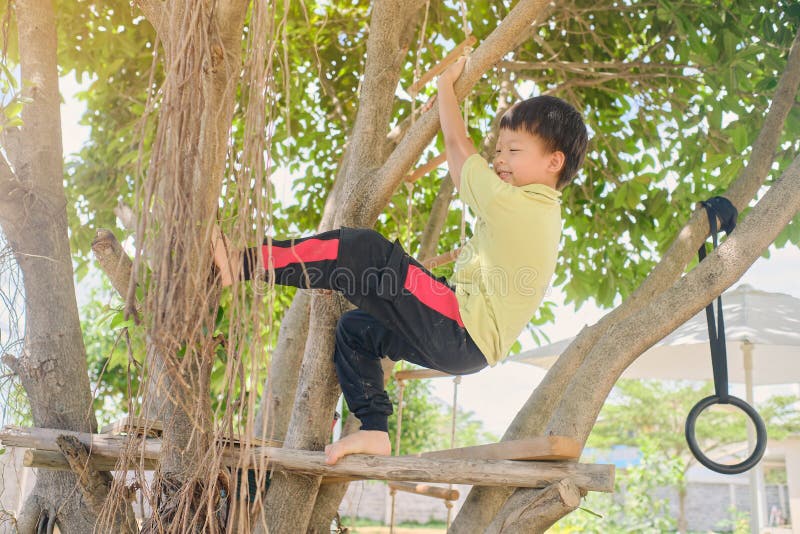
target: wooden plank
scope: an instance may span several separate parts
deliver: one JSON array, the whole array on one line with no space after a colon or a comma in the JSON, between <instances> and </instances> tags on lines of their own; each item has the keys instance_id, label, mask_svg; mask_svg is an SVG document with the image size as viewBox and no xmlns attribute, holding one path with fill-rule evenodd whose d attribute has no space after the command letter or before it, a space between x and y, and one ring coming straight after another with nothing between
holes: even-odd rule
<instances>
[{"instance_id":1,"label":"wooden plank","mask_svg":"<svg viewBox=\"0 0 800 534\"><path fill-rule=\"evenodd\" d=\"M372 479L427 483L446 483L488 486L530 487L541 488L564 478L572 478L579 487L588 491L613 492L614 465L526 461L424 458L420 457L382 457L367 455L349 455L333 465L326 465L323 451L307 451L268 447L256 447L246 450L226 446L221 452L223 465L253 469L268 462L268 468L325 477L360 477ZM90 453L118 457L132 446L140 457L158 460L162 440L91 434L54 429L7 427L0 431L0 439L4 445L58 451L55 438L63 434L74 435L90 449ZM137 443L128 443L132 439Z\"/></svg>"},{"instance_id":2,"label":"wooden plank","mask_svg":"<svg viewBox=\"0 0 800 534\"><path fill-rule=\"evenodd\" d=\"M160 436L163 431L163 424L161 421L148 419L144 417L132 416L126 416L107 425L102 428L101 433L106 433L115 435L124 434L147 435L153 437Z\"/></svg>"},{"instance_id":3,"label":"wooden plank","mask_svg":"<svg viewBox=\"0 0 800 534\"><path fill-rule=\"evenodd\" d=\"M164 425L162 421L149 419L143 417L131 416L126 416L107 425L102 428L102 433L106 434L119 435L125 434L139 436L160 437L163 432ZM245 440L240 433L234 433L232 438L227 435L220 436L217 440L219 444L223 445L229 443L235 446L240 446ZM247 442L251 445L260 446L282 446L281 440L262 439L254 437L250 437Z\"/></svg>"},{"instance_id":4,"label":"wooden plank","mask_svg":"<svg viewBox=\"0 0 800 534\"><path fill-rule=\"evenodd\" d=\"M426 496L440 499L453 501L458 500L460 494L458 490L436 486L432 486L428 484L404 482L388 482L389 488L397 490Z\"/></svg>"},{"instance_id":5,"label":"wooden plank","mask_svg":"<svg viewBox=\"0 0 800 534\"><path fill-rule=\"evenodd\" d=\"M468 48L472 48L477 41L477 39L474 35L470 35L469 37L459 44L438 63L423 75L414 83L409 87L407 91L412 97L417 95L424 86L435 77L442 73L448 67L464 54Z\"/></svg>"},{"instance_id":6,"label":"wooden plank","mask_svg":"<svg viewBox=\"0 0 800 534\"><path fill-rule=\"evenodd\" d=\"M334 465L325 464L323 452L261 447L243 453L244 459L227 451L223 453L228 458L223 462L236 464L240 459L244 465L257 465L266 458L275 470L319 476L356 476L370 479L430 483L446 483L491 486L525 487L542 488L565 478L572 478L579 487L588 491L613 492L614 465L582 464L574 462L556 462L427 458L403 456L399 457L363 455L348 455Z\"/></svg>"},{"instance_id":7,"label":"wooden plank","mask_svg":"<svg viewBox=\"0 0 800 534\"><path fill-rule=\"evenodd\" d=\"M35 449L28 449L24 452L23 461L23 465L27 467L67 471L71 471L70 466L66 459L61 452ZM91 458L94 466L97 470L104 471L112 471L124 468L132 470L138 467L138 458L134 457L129 458L126 466L118 465L120 459L116 456L108 456L92 453ZM154 470L157 465L157 461L153 459L144 459L144 470Z\"/></svg>"},{"instance_id":8,"label":"wooden plank","mask_svg":"<svg viewBox=\"0 0 800 534\"><path fill-rule=\"evenodd\" d=\"M396 381L397 380L424 379L429 378L450 377L454 376L437 370L429 369L412 369L410 370L405 370L397 371L394 373Z\"/></svg>"},{"instance_id":9,"label":"wooden plank","mask_svg":"<svg viewBox=\"0 0 800 534\"><path fill-rule=\"evenodd\" d=\"M533 438L505 441L492 444L426 452L414 456L435 459L526 460L573 460L580 457L581 447L578 442L570 438L562 436L543 436Z\"/></svg>"},{"instance_id":10,"label":"wooden plank","mask_svg":"<svg viewBox=\"0 0 800 534\"><path fill-rule=\"evenodd\" d=\"M67 460L60 451L54 451L34 449L26 449L23 456L23 466L28 467L64 471L72 470ZM126 466L119 465L119 458L115 456L109 456L93 453L91 457L95 468L101 471L114 471L124 469L132 470L139 468L138 457L129 457ZM322 484L328 484L364 480L360 477L329 477L322 480ZM154 471L157 466L157 460L146 458L142 467L144 471Z\"/></svg>"},{"instance_id":11,"label":"wooden plank","mask_svg":"<svg viewBox=\"0 0 800 534\"><path fill-rule=\"evenodd\" d=\"M421 262L426 269L431 270L435 268L452 262L456 260L461 252L460 248L449 251L450 252L445 253L422 261Z\"/></svg>"},{"instance_id":12,"label":"wooden plank","mask_svg":"<svg viewBox=\"0 0 800 534\"><path fill-rule=\"evenodd\" d=\"M93 434L56 429L46 429L6 426L0 433L0 441L7 446L30 448L60 452L56 444L56 438L60 435L71 435L76 437L89 448L90 454L97 454L104 456L117 457L125 452L131 441L136 442L132 445L138 455L146 459L158 460L161 448L161 440L157 438L143 438L127 436L117 436L106 434Z\"/></svg>"},{"instance_id":13,"label":"wooden plank","mask_svg":"<svg viewBox=\"0 0 800 534\"><path fill-rule=\"evenodd\" d=\"M235 433L231 439L228 435L218 436L217 441L218 445L227 445L229 444L235 447L241 447L245 445L245 443L250 446L264 446L281 447L284 443L280 440L266 439L262 439L255 437L243 438L241 434Z\"/></svg>"},{"instance_id":14,"label":"wooden plank","mask_svg":"<svg viewBox=\"0 0 800 534\"><path fill-rule=\"evenodd\" d=\"M416 169L415 171L407 176L406 182L413 183L444 163L446 160L446 153L443 152Z\"/></svg>"}]
</instances>

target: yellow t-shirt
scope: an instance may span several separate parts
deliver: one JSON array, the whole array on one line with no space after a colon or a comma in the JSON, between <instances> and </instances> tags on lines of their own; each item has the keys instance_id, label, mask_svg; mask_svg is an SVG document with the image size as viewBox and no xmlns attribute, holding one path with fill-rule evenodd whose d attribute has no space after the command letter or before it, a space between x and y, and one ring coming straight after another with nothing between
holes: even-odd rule
<instances>
[{"instance_id":1,"label":"yellow t-shirt","mask_svg":"<svg viewBox=\"0 0 800 534\"><path fill-rule=\"evenodd\" d=\"M516 339L532 318L550 283L555 268L561 231L560 192L544 184L533 184L517 187L502 181L479 154L472 154L464 163L461 176L460 197L472 210L477 217L472 237L463 248L456 263L453 279L461 316L466 329L492 367L505 358Z\"/></svg>"}]
</instances>

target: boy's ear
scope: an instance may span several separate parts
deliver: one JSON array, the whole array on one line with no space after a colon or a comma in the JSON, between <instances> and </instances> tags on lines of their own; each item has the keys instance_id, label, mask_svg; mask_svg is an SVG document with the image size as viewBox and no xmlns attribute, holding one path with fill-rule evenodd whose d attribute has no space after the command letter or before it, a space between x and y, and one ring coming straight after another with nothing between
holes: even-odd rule
<instances>
[{"instance_id":1,"label":"boy's ear","mask_svg":"<svg viewBox=\"0 0 800 534\"><path fill-rule=\"evenodd\" d=\"M565 155L562 151L558 151L558 150L551 153L547 168L548 171L556 174L560 173L564 166L565 162Z\"/></svg>"}]
</instances>

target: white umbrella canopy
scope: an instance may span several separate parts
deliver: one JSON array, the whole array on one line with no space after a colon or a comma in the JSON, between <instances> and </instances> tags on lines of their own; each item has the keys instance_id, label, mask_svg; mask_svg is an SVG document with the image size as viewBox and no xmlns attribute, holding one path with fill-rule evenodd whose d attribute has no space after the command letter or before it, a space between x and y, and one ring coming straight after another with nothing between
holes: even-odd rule
<instances>
[{"instance_id":1,"label":"white umbrella canopy","mask_svg":"<svg viewBox=\"0 0 800 534\"><path fill-rule=\"evenodd\" d=\"M745 383L744 341L752 345L753 365L753 383L762 385L800 382L800 299L785 294L760 291L747 284L722 294L729 382ZM687 380L709 380L713 377L706 316L703 310L641 355L622 375L626 378L645 378ZM510 356L509 360L527 363L548 369L573 340L570 338Z\"/></svg>"}]
</instances>

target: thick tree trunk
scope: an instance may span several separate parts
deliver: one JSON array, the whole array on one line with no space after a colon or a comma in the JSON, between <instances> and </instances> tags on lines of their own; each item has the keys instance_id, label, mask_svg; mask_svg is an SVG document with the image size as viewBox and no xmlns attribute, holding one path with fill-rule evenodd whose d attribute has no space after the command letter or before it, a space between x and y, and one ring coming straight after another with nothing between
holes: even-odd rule
<instances>
[{"instance_id":1,"label":"thick tree trunk","mask_svg":"<svg viewBox=\"0 0 800 534\"><path fill-rule=\"evenodd\" d=\"M288 428L298 382L300 367L308 335L311 294L307 291L299 290L282 320L277 343L271 357L268 376L255 420L254 435L284 441Z\"/></svg>"},{"instance_id":2,"label":"thick tree trunk","mask_svg":"<svg viewBox=\"0 0 800 534\"><path fill-rule=\"evenodd\" d=\"M312 346L308 343L301 368L294 409L286 438L283 447L311 450L322 450L330 437L330 428L338 392L332 358L334 333L340 310L340 297L330 293L314 295L312 299L309 339L319 340ZM266 518L270 533L288 533L305 531L313 508L309 503L314 503L322 476L296 475L285 473L273 473L270 487L265 500Z\"/></svg>"},{"instance_id":3,"label":"thick tree trunk","mask_svg":"<svg viewBox=\"0 0 800 534\"><path fill-rule=\"evenodd\" d=\"M22 271L24 280L26 333L22 354L18 359L6 354L2 360L19 376L31 406L33 422L36 426L92 432L96 427L74 286L63 181L63 170L57 65L56 18L51 0L21 0L16 3L23 95L31 100L23 109L23 129L4 132L5 148L14 170L0 158L0 222ZM86 485L71 472L40 471L32 495L23 507L18 526L20 533L33 532L37 525L57 524L64 533L90 533L97 519L98 506L105 501L109 478L98 485ZM131 508L127 507L111 521L123 523ZM92 499L97 506L88 506L82 495Z\"/></svg>"}]
</instances>

